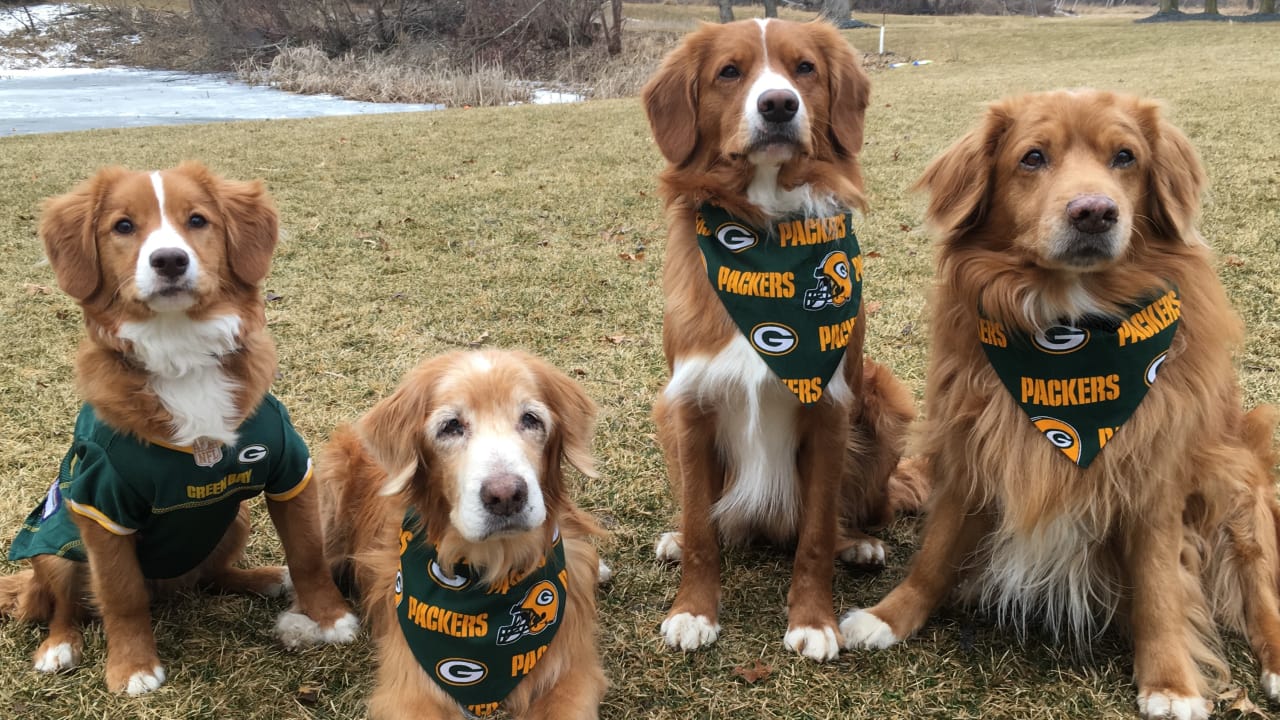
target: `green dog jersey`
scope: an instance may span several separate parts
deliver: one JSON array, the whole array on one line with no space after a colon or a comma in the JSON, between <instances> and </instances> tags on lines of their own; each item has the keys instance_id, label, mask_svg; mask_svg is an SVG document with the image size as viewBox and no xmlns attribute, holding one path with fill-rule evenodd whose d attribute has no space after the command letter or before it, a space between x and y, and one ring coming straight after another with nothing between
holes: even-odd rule
<instances>
[{"instance_id":1,"label":"green dog jersey","mask_svg":"<svg viewBox=\"0 0 1280 720\"><path fill-rule=\"evenodd\" d=\"M270 500L287 501L302 491L311 479L311 462L306 445L294 429L283 405L268 393L255 412L240 427L237 447L213 449L215 461L208 467L200 466L192 448L143 441L114 429L99 420L90 404L83 405L77 419L73 442L43 503L29 515L10 548L9 558L13 561L47 553L78 561L87 560L79 533L69 514L74 512L91 519L116 535L137 534L137 553L144 577L154 579L173 578L191 570L208 557L234 521L241 501L264 492Z\"/></svg>"}]
</instances>

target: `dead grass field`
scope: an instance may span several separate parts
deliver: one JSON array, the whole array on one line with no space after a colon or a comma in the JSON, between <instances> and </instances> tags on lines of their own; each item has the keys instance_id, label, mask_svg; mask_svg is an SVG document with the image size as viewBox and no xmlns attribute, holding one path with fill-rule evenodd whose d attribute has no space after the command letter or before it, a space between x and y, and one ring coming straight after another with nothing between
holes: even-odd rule
<instances>
[{"instance_id":1,"label":"dead grass field","mask_svg":"<svg viewBox=\"0 0 1280 720\"><path fill-rule=\"evenodd\" d=\"M34 234L39 199L63 191L104 163L150 168L198 157L231 177L264 177L279 202L288 232L268 282L270 327L282 349L277 392L314 450L337 424L364 412L422 356L471 345L529 348L577 376L602 409L595 446L605 478L577 485L577 498L604 519L614 534L605 550L617 577L603 593L601 643L612 685L601 716L611 720L926 718L1111 718L1135 716L1130 657L1118 639L1081 659L1035 635L1021 642L983 619L953 608L941 612L915 638L888 652L847 654L821 667L783 650L788 554L768 549L729 552L725 560L722 640L712 648L689 656L665 650L656 629L674 594L678 572L654 561L651 542L671 524L673 509L648 413L661 382L659 269L665 240L653 180L662 163L634 98L564 106L452 110L428 114L229 124L17 137L0 140L0 464L0 550L41 496L65 447L77 405L70 364L81 329L77 308L57 291ZM1250 329L1238 362L1248 403L1280 402L1280 259L1280 141L1274 29L1265 26L1186 23L1134 26L1128 16L1070 19L889 17L888 48L899 55L934 60L930 66L876 72L864 157L872 208L858 229L868 260L869 349L920 392L927 344L925 294L932 272L930 242L921 229L922 200L905 192L927 161L975 120L985 101L1012 92L1088 84L1160 96L1203 154L1213 186L1201 227L1223 258L1218 271ZM0 718L104 718L333 719L363 717L373 661L368 643L286 653L274 641L271 627L282 602L196 595L164 603L154 611L158 642L171 679L160 691L138 700L111 696L102 685L104 643L100 627L90 628L83 667L68 675L41 677L29 668L40 630L0 624ZM885 533L895 549L884 573L837 572L838 607L874 604L901 576L914 545L916 521L905 519ZM1243 641L1230 643L1235 683L1257 701L1256 669ZM278 563L279 546L259 505L251 559ZM750 683L734 671L759 662L771 673ZM847 33L862 49L874 49L876 30Z\"/></svg>"}]
</instances>

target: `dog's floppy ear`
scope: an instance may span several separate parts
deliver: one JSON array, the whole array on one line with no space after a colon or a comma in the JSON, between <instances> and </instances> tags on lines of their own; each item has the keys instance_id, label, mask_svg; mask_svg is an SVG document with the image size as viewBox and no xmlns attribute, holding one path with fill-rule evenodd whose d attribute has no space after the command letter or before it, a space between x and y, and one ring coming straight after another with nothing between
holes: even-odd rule
<instances>
[{"instance_id":1,"label":"dog's floppy ear","mask_svg":"<svg viewBox=\"0 0 1280 720\"><path fill-rule=\"evenodd\" d=\"M246 285L255 287L264 280L270 268L272 255L278 242L278 214L273 200L261 180L245 181L228 180L215 175L199 162L187 161L176 169L195 178L210 192L221 211L225 225L227 262L236 280Z\"/></svg>"},{"instance_id":2,"label":"dog's floppy ear","mask_svg":"<svg viewBox=\"0 0 1280 720\"><path fill-rule=\"evenodd\" d=\"M97 223L104 190L127 172L121 167L108 167L100 170L91 178L82 182L66 194L48 199L44 203L39 225L39 234L43 243L46 256L54 270L59 286L76 301L83 302L95 294L101 285L101 270L97 244Z\"/></svg>"},{"instance_id":3,"label":"dog's floppy ear","mask_svg":"<svg viewBox=\"0 0 1280 720\"><path fill-rule=\"evenodd\" d=\"M567 462L588 478L596 478L595 461L590 448L596 414L596 405L578 383L548 363L536 357L528 356L525 361L538 379L538 385L552 416L552 434L548 441L548 451L543 470L543 490L550 501L558 501L564 494L561 460Z\"/></svg>"},{"instance_id":4,"label":"dog's floppy ear","mask_svg":"<svg viewBox=\"0 0 1280 720\"><path fill-rule=\"evenodd\" d=\"M1181 239L1189 244L1198 244L1203 241L1193 228L1200 211L1200 200L1207 183L1206 175L1197 153L1185 135L1162 117L1160 104L1140 99L1136 113L1153 155L1148 164L1146 213L1158 233L1164 237Z\"/></svg>"},{"instance_id":5,"label":"dog's floppy ear","mask_svg":"<svg viewBox=\"0 0 1280 720\"><path fill-rule=\"evenodd\" d=\"M869 101L870 83L859 58L847 41L824 21L815 21L828 28L831 36L827 41L828 60L830 64L828 76L830 104L829 131L834 150L839 154L848 158L855 155L862 149L865 114Z\"/></svg>"},{"instance_id":6,"label":"dog's floppy ear","mask_svg":"<svg viewBox=\"0 0 1280 720\"><path fill-rule=\"evenodd\" d=\"M700 42L696 33L667 55L659 69L643 88L642 99L655 141L664 157L674 165L683 164L693 153L697 145L698 59Z\"/></svg>"},{"instance_id":7,"label":"dog's floppy ear","mask_svg":"<svg viewBox=\"0 0 1280 720\"><path fill-rule=\"evenodd\" d=\"M944 237L953 238L982 223L991 205L990 193L995 169L996 154L1001 140L1011 125L1012 117L1009 107L1001 102L989 106L982 122L934 159L911 189L928 191L930 197L926 214L929 221Z\"/></svg>"},{"instance_id":8,"label":"dog's floppy ear","mask_svg":"<svg viewBox=\"0 0 1280 720\"><path fill-rule=\"evenodd\" d=\"M392 394L380 401L357 422L356 430L373 459L387 474L386 482L379 492L383 495L395 495L407 489L416 472L425 467L424 442L425 422L432 410L431 394L433 373L429 362L415 368Z\"/></svg>"}]
</instances>

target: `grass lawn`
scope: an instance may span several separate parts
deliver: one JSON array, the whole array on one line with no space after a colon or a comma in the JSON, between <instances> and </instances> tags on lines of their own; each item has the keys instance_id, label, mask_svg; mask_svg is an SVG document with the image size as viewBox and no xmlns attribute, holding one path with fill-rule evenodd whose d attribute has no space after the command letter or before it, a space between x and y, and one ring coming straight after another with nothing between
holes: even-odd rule
<instances>
[{"instance_id":1,"label":"grass lawn","mask_svg":"<svg viewBox=\"0 0 1280 720\"><path fill-rule=\"evenodd\" d=\"M649 417L650 402L666 377L660 350L660 267L665 237L653 180L662 163L636 99L553 107L529 106L406 115L229 124L13 137L0 145L0 411L0 550L45 491L68 440L77 405L70 365L82 326L76 306L58 291L34 233L38 204L109 162L147 169L198 157L230 177L264 177L281 206L286 233L269 281L268 318L281 351L277 392L315 449L337 424L354 418L391 390L420 357L468 345L527 348L577 376L602 409L595 447L605 478L575 487L579 502L603 518L613 533L604 551L617 577L602 594L600 644L613 685L601 714L610 719L799 718L1097 718L1135 715L1129 653L1118 639L1081 659L1035 635L1022 642L977 616L946 608L910 641L890 651L849 653L824 666L782 648L789 560L786 551L763 549L727 553L721 639L712 649L687 655L666 650L656 631L676 589L678 572L654 561L652 540L672 524L673 508ZM925 299L933 255L921 225L922 200L905 192L927 162L975 120L986 101L1013 92L1085 85L1122 89L1163 98L1205 159L1212 187L1201 227L1221 256L1219 273L1250 329L1238 362L1247 403L1280 402L1280 260L1280 151L1275 28L1262 25L1189 23L1135 26L1127 16L1069 18L888 18L887 49L934 64L874 72L864 162L873 207L857 229L867 260L871 351L920 392L927 344ZM89 628L84 667L67 675L40 677L29 668L41 629L0 624L0 718L362 718L374 660L368 643L287 653L274 642L272 626L282 601L196 595L164 603L155 610L157 637L170 681L141 700L111 696L103 687L104 643L100 625ZM889 529L890 568L880 573L837 571L838 609L873 604L898 581L914 546L917 522L908 518ZM1259 703L1255 667L1243 641L1229 643L1235 683ZM261 563L282 560L260 502L250 558ZM876 29L846 33L862 49L875 49ZM769 674L750 683L736 671L759 663Z\"/></svg>"}]
</instances>

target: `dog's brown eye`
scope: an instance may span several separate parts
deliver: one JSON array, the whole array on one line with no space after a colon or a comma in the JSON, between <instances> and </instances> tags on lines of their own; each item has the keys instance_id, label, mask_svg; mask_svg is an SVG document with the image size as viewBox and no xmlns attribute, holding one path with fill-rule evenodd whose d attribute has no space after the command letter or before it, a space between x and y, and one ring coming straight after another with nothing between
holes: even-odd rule
<instances>
[{"instance_id":1,"label":"dog's brown eye","mask_svg":"<svg viewBox=\"0 0 1280 720\"><path fill-rule=\"evenodd\" d=\"M117 221L113 227L114 232L123 235L129 235L135 230L135 226L129 219L122 219Z\"/></svg>"},{"instance_id":2,"label":"dog's brown eye","mask_svg":"<svg viewBox=\"0 0 1280 720\"><path fill-rule=\"evenodd\" d=\"M456 437L464 434L465 429L462 423L456 418L451 418L442 423L437 433L437 437Z\"/></svg>"},{"instance_id":3,"label":"dog's brown eye","mask_svg":"<svg viewBox=\"0 0 1280 720\"><path fill-rule=\"evenodd\" d=\"M522 428L532 430L539 430L543 428L544 424L541 418L532 412L526 412L521 416L520 423Z\"/></svg>"},{"instance_id":4,"label":"dog's brown eye","mask_svg":"<svg viewBox=\"0 0 1280 720\"><path fill-rule=\"evenodd\" d=\"M812 74L815 70L815 66L812 62L802 61L798 65L796 70L797 74L804 75Z\"/></svg>"},{"instance_id":5,"label":"dog's brown eye","mask_svg":"<svg viewBox=\"0 0 1280 720\"><path fill-rule=\"evenodd\" d=\"M1136 161L1134 154L1129 149L1122 149L1116 153L1111 163L1112 168L1126 168L1134 164Z\"/></svg>"},{"instance_id":6,"label":"dog's brown eye","mask_svg":"<svg viewBox=\"0 0 1280 720\"><path fill-rule=\"evenodd\" d=\"M207 225L208 223L207 219L203 216L197 213L193 213L188 220L188 227L195 229L201 228Z\"/></svg>"},{"instance_id":7,"label":"dog's brown eye","mask_svg":"<svg viewBox=\"0 0 1280 720\"><path fill-rule=\"evenodd\" d=\"M1031 150L1024 155L1020 161L1020 165L1025 169L1036 170L1046 165L1047 161L1043 153L1039 150Z\"/></svg>"},{"instance_id":8,"label":"dog's brown eye","mask_svg":"<svg viewBox=\"0 0 1280 720\"><path fill-rule=\"evenodd\" d=\"M740 77L740 71L735 65L730 64L723 67L720 71L718 76L723 79L736 79Z\"/></svg>"}]
</instances>

